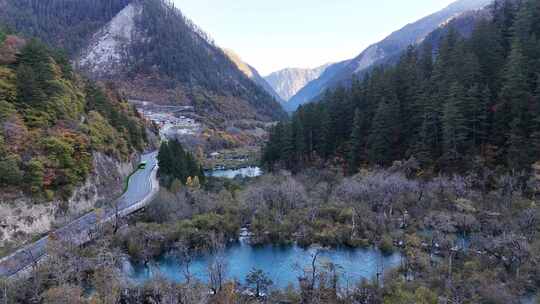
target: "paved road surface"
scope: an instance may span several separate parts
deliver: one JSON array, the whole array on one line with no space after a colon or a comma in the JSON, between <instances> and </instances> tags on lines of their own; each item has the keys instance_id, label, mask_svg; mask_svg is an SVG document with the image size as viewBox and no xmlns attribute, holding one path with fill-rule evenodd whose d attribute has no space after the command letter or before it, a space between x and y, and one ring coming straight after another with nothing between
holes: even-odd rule
<instances>
[{"instance_id":1,"label":"paved road surface","mask_svg":"<svg viewBox=\"0 0 540 304\"><path fill-rule=\"evenodd\" d=\"M150 202L152 198L157 192L159 187L156 179L157 165L157 152L152 152L142 156L142 160L147 162L146 168L135 173L131 178L126 193L117 200L118 213L123 216L130 214L140 209ZM55 237L67 241L71 241L78 245L83 244L89 241L93 230L97 224L113 220L117 212L113 209L107 210L93 211L85 215L54 232ZM31 266L45 256L49 235L27 246L0 260L0 277L10 277Z\"/></svg>"}]
</instances>

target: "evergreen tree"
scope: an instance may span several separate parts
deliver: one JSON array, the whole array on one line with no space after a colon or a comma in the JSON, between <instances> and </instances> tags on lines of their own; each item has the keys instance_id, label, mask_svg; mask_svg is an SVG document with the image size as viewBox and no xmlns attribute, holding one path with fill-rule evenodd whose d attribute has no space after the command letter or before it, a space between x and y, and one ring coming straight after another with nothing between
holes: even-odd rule
<instances>
[{"instance_id":1,"label":"evergreen tree","mask_svg":"<svg viewBox=\"0 0 540 304\"><path fill-rule=\"evenodd\" d=\"M172 166L173 162L171 153L167 142L163 142L165 143L162 143L159 150L157 160L158 158L159 171L164 174L167 175L172 174Z\"/></svg>"},{"instance_id":2,"label":"evergreen tree","mask_svg":"<svg viewBox=\"0 0 540 304\"><path fill-rule=\"evenodd\" d=\"M355 116L353 124L353 128L351 136L350 145L351 146L349 158L349 170L352 175L357 172L361 163L362 159L363 150L365 137L363 126L363 118L361 113L359 109L355 109Z\"/></svg>"},{"instance_id":3,"label":"evergreen tree","mask_svg":"<svg viewBox=\"0 0 540 304\"><path fill-rule=\"evenodd\" d=\"M372 163L384 165L394 160L396 144L399 140L399 131L400 131L398 123L400 119L398 110L397 99L395 95L380 102L380 104L374 119L368 141L368 149L369 159Z\"/></svg>"},{"instance_id":4,"label":"evergreen tree","mask_svg":"<svg viewBox=\"0 0 540 304\"><path fill-rule=\"evenodd\" d=\"M471 142L471 152L475 153L487 142L488 128L488 117L490 93L487 87L482 90L476 85L467 92L466 104L468 120L470 124L468 128L470 132Z\"/></svg>"},{"instance_id":5,"label":"evergreen tree","mask_svg":"<svg viewBox=\"0 0 540 304\"><path fill-rule=\"evenodd\" d=\"M330 117L327 111L323 108L321 112L321 139L316 147L319 155L326 159L334 152L335 146L335 138L332 126L332 122Z\"/></svg>"},{"instance_id":6,"label":"evergreen tree","mask_svg":"<svg viewBox=\"0 0 540 304\"><path fill-rule=\"evenodd\" d=\"M530 157L532 156L529 152L534 147L529 143L527 141L527 136L524 132L522 122L519 117L513 119L510 125L510 130L507 144L508 148L507 155L507 162L512 168L521 169L526 169L530 163Z\"/></svg>"},{"instance_id":7,"label":"evergreen tree","mask_svg":"<svg viewBox=\"0 0 540 304\"><path fill-rule=\"evenodd\" d=\"M533 162L540 161L540 76L537 81L537 86L535 92L534 104L532 112L533 118L531 138L531 150L532 148L531 157Z\"/></svg>"},{"instance_id":8,"label":"evergreen tree","mask_svg":"<svg viewBox=\"0 0 540 304\"><path fill-rule=\"evenodd\" d=\"M263 162L266 164L273 164L279 161L281 157L282 144L283 136L283 132L284 124L281 122L274 127L270 130L269 135L269 140L267 144L264 149L263 156Z\"/></svg>"},{"instance_id":9,"label":"evergreen tree","mask_svg":"<svg viewBox=\"0 0 540 304\"><path fill-rule=\"evenodd\" d=\"M501 37L495 25L486 20L480 20L473 31L470 42L471 49L475 54L480 66L481 78L482 81L487 84L491 94L493 97L493 92L498 92L501 86L500 71L505 62L503 46L501 44Z\"/></svg>"},{"instance_id":10,"label":"evergreen tree","mask_svg":"<svg viewBox=\"0 0 540 304\"><path fill-rule=\"evenodd\" d=\"M286 123L281 136L272 135L265 151L276 150L272 163L279 162L295 170L315 152L326 160L346 156L350 174L355 173L360 163L365 160L374 164L389 165L392 161L414 156L424 165L443 170L462 170L467 168L472 160L479 156L484 158L490 166L507 165L525 169L536 159L540 149L540 99L538 89L540 78L540 44L536 38L540 33L540 5L537 0L522 1L499 1L493 5L493 19L481 19L469 38L461 37L455 29L441 30L442 36L435 55L428 41L418 48L410 47L395 64L374 67L362 81L352 80L350 88L341 88L325 93L320 102L305 105L295 115L292 122ZM303 141L299 136L303 132Z\"/></svg>"},{"instance_id":11,"label":"evergreen tree","mask_svg":"<svg viewBox=\"0 0 540 304\"><path fill-rule=\"evenodd\" d=\"M297 161L302 162L304 157L305 154L306 156L306 150L305 152L306 146L304 136L304 129L301 121L299 117L294 117L296 118L293 118L292 130L294 139L294 159Z\"/></svg>"},{"instance_id":12,"label":"evergreen tree","mask_svg":"<svg viewBox=\"0 0 540 304\"><path fill-rule=\"evenodd\" d=\"M419 133L417 136L417 140L412 148L412 155L419 161L422 166L429 166L433 161L433 144L434 140L432 138L433 133L429 131L432 125L432 118L430 114L426 112L424 115L424 119L420 128Z\"/></svg>"},{"instance_id":13,"label":"evergreen tree","mask_svg":"<svg viewBox=\"0 0 540 304\"><path fill-rule=\"evenodd\" d=\"M512 27L515 19L516 9L515 5L515 1L508 1L504 0L502 1L496 0L492 7L493 24L497 29L500 33L500 39L503 50L505 57L510 51L512 40Z\"/></svg>"},{"instance_id":14,"label":"evergreen tree","mask_svg":"<svg viewBox=\"0 0 540 304\"><path fill-rule=\"evenodd\" d=\"M291 169L296 167L295 156L295 139L293 131L292 125L289 124L284 128L283 133L283 138L280 153L280 157L285 163L286 167Z\"/></svg>"},{"instance_id":15,"label":"evergreen tree","mask_svg":"<svg viewBox=\"0 0 540 304\"><path fill-rule=\"evenodd\" d=\"M460 84L454 83L450 89L447 102L444 107L442 122L444 148L445 152L444 156L447 161L453 164L462 159L467 146L467 133L468 135L467 122L464 113L464 106L463 102L464 98L463 89Z\"/></svg>"},{"instance_id":16,"label":"evergreen tree","mask_svg":"<svg viewBox=\"0 0 540 304\"><path fill-rule=\"evenodd\" d=\"M180 143L176 139L168 142L163 142L158 153L158 159L159 169L158 174L161 180L167 187L171 187L173 182L176 180L180 181L184 185L190 180L193 182L196 176L197 183L204 184L205 182L204 170L198 163L192 153L185 151Z\"/></svg>"},{"instance_id":17,"label":"evergreen tree","mask_svg":"<svg viewBox=\"0 0 540 304\"><path fill-rule=\"evenodd\" d=\"M17 79L18 93L18 99L21 104L44 110L47 106L50 97L58 91L57 87L51 82L55 78L53 70L51 55L45 45L35 40L31 40L21 51L18 57Z\"/></svg>"},{"instance_id":18,"label":"evergreen tree","mask_svg":"<svg viewBox=\"0 0 540 304\"><path fill-rule=\"evenodd\" d=\"M433 47L431 43L427 42L426 42L423 47L423 48L420 60L420 69L422 74L422 78L425 80L431 78L431 77L433 70Z\"/></svg>"},{"instance_id":19,"label":"evergreen tree","mask_svg":"<svg viewBox=\"0 0 540 304\"><path fill-rule=\"evenodd\" d=\"M515 131L513 141L515 142L517 134L523 134L523 132L515 129L521 126L530 126L530 114L528 110L529 95L527 81L527 70L520 43L516 40L513 45L504 73L504 81L501 93L501 101L497 107L495 115L495 132L494 137L496 145L504 148L510 139L508 131L512 129Z\"/></svg>"}]
</instances>

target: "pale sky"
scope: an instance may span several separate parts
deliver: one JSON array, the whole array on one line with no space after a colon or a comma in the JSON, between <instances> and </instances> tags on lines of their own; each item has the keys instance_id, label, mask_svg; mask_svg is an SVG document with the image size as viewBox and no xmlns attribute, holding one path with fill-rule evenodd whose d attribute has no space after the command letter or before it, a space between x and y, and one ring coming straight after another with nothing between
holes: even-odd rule
<instances>
[{"instance_id":1,"label":"pale sky","mask_svg":"<svg viewBox=\"0 0 540 304\"><path fill-rule=\"evenodd\" d=\"M315 67L330 62L340 61L354 57L371 44L381 40L392 32L406 25L443 8L450 4L454 0L173 0L178 8L190 19L212 37L220 47L232 49L246 62L253 66L263 75L288 67Z\"/></svg>"}]
</instances>

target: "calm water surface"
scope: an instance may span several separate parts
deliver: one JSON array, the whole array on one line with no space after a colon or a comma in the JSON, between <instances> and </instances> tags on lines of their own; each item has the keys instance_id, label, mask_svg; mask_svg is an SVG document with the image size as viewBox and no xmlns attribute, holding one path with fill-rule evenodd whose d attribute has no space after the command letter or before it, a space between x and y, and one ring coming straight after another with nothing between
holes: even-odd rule
<instances>
[{"instance_id":1,"label":"calm water surface","mask_svg":"<svg viewBox=\"0 0 540 304\"><path fill-rule=\"evenodd\" d=\"M219 170L210 170L206 172L207 177L208 176L233 179L238 176L243 177L257 177L262 175L263 173L262 169L259 167L246 167L244 168L237 169Z\"/></svg>"},{"instance_id":2,"label":"calm water surface","mask_svg":"<svg viewBox=\"0 0 540 304\"><path fill-rule=\"evenodd\" d=\"M254 247L244 243L238 243L227 248L224 253L224 257L228 264L228 279L234 278L243 283L247 274L254 268L262 269L274 281L274 287L284 288L291 284L298 286L298 276L310 265L314 249L304 249L297 246L277 246L271 245ZM378 270L399 267L401 259L400 254L384 255L377 249L332 249L330 250L323 250L318 259L320 263L330 262L339 265L340 282L342 286L359 282L364 278L369 279L376 277ZM149 268L142 265L128 265L124 271L135 282L142 283L154 276L159 275L176 282L181 282L185 280L182 266L177 258L170 256L166 256L156 260ZM207 266L213 260L213 256L202 256L195 259L190 268L191 275L204 282L208 281Z\"/></svg>"}]
</instances>

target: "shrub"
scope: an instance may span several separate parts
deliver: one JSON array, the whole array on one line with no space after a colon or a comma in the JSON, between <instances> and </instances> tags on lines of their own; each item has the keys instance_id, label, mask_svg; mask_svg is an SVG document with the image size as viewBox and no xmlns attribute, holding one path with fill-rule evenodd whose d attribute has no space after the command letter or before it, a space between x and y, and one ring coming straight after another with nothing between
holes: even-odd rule
<instances>
[{"instance_id":1,"label":"shrub","mask_svg":"<svg viewBox=\"0 0 540 304\"><path fill-rule=\"evenodd\" d=\"M11 108L11 111L14 112L14 107L10 104L15 102L17 97L16 75L12 70L5 67L0 66L0 119L5 119L2 114L5 110L1 110L7 107Z\"/></svg>"},{"instance_id":2,"label":"shrub","mask_svg":"<svg viewBox=\"0 0 540 304\"><path fill-rule=\"evenodd\" d=\"M16 185L22 181L23 174L19 167L20 160L18 156L11 154L4 158L0 158L0 185Z\"/></svg>"},{"instance_id":3,"label":"shrub","mask_svg":"<svg viewBox=\"0 0 540 304\"><path fill-rule=\"evenodd\" d=\"M27 165L25 178L25 182L28 187L30 192L34 194L40 194L43 187L45 171L43 163L37 159L32 159Z\"/></svg>"},{"instance_id":4,"label":"shrub","mask_svg":"<svg viewBox=\"0 0 540 304\"><path fill-rule=\"evenodd\" d=\"M383 253L388 254L392 253L395 249L393 245L393 241L391 237L388 235L384 235L381 240L379 246L380 249Z\"/></svg>"}]
</instances>

